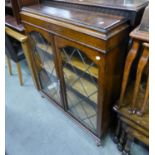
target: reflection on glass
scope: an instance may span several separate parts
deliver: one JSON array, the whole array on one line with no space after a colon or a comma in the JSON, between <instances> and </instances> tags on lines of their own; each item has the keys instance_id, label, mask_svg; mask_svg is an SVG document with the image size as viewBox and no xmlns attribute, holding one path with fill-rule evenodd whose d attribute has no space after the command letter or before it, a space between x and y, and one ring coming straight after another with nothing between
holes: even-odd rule
<instances>
[{"instance_id":1,"label":"reflection on glass","mask_svg":"<svg viewBox=\"0 0 155 155\"><path fill-rule=\"evenodd\" d=\"M38 74L39 76L42 89L47 95L51 97L56 101L59 103L60 103L59 87L59 83L56 72L54 63L54 59L53 50L51 44L44 38L43 38L41 34L37 32L33 32L30 34L31 40L31 41L33 48L33 54L36 56L34 56L37 67L39 69Z\"/></svg>"},{"instance_id":2,"label":"reflection on glass","mask_svg":"<svg viewBox=\"0 0 155 155\"><path fill-rule=\"evenodd\" d=\"M89 128L94 131L96 131L96 127L97 121L96 123L97 118L96 111L97 98L98 90L97 86L98 70L97 65L78 49L71 47L66 47L62 49L61 50L61 54L63 62L63 69L65 80L66 86L66 90L68 102L68 110L80 121Z\"/></svg>"}]
</instances>

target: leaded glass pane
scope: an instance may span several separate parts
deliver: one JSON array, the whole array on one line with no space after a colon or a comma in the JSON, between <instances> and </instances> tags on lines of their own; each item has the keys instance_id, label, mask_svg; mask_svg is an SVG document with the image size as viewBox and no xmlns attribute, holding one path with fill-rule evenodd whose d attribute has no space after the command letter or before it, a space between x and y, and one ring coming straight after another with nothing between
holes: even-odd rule
<instances>
[{"instance_id":1,"label":"leaded glass pane","mask_svg":"<svg viewBox=\"0 0 155 155\"><path fill-rule=\"evenodd\" d=\"M76 117L86 126L91 129L91 130L96 131L97 121L96 123L97 117L97 111L96 113L97 105L98 85L97 86L98 73L98 69L97 65L82 52L79 49L71 47L66 47L62 49L61 48L61 53L63 65L63 69L66 87L66 91L68 104L68 110Z\"/></svg>"},{"instance_id":2,"label":"leaded glass pane","mask_svg":"<svg viewBox=\"0 0 155 155\"><path fill-rule=\"evenodd\" d=\"M33 48L34 59L36 64L39 69L38 75L39 75L41 85L42 89L47 95L51 97L56 101L59 103L60 103L59 87L59 83L56 72L55 67L54 61L54 57L53 50L51 45L40 33L36 32L33 32L29 35L31 36L31 40Z\"/></svg>"}]
</instances>

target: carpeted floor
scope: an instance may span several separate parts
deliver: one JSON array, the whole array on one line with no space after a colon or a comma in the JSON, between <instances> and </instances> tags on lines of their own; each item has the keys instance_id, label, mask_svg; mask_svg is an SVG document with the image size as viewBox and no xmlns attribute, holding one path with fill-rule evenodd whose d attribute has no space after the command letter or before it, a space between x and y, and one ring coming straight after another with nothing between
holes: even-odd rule
<instances>
[{"instance_id":1,"label":"carpeted floor","mask_svg":"<svg viewBox=\"0 0 155 155\"><path fill-rule=\"evenodd\" d=\"M110 136L107 136L104 142L104 145L98 148L93 138L87 134L74 122L65 115L56 107L48 102L46 99L42 98L34 87L33 82L30 75L26 64L23 60L22 65L23 70L22 70L24 82L24 86L21 87L19 84L17 72L15 64L12 63L13 71L13 75L11 76L8 75L8 69L6 65L6 69L6 104L6 154L9 155L121 155L121 152L118 151L116 146L112 141ZM134 144L132 147L132 155L148 155L148 150L140 145Z\"/></svg>"}]
</instances>

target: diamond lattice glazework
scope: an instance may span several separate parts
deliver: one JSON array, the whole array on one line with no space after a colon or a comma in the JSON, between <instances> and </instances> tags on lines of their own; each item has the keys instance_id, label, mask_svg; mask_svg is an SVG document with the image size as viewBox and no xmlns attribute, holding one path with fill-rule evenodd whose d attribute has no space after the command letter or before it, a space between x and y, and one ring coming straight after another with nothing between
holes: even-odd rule
<instances>
[{"instance_id":1,"label":"diamond lattice glazework","mask_svg":"<svg viewBox=\"0 0 155 155\"><path fill-rule=\"evenodd\" d=\"M63 64L63 69L65 80L66 85L66 89L68 104L68 110L86 126L91 129L91 130L96 131L97 121L96 123L97 117L97 112L96 114L98 88L97 84L98 74L98 68L96 64L91 60L82 52L79 49L71 47L66 47L62 49L61 48L61 53Z\"/></svg>"},{"instance_id":2,"label":"diamond lattice glazework","mask_svg":"<svg viewBox=\"0 0 155 155\"><path fill-rule=\"evenodd\" d=\"M53 50L51 45L40 33L36 32L32 32L30 35L32 44L35 64L37 65L38 74L39 76L42 89L45 93L59 103L60 103L59 87L59 83L56 72L54 63L54 59Z\"/></svg>"}]
</instances>

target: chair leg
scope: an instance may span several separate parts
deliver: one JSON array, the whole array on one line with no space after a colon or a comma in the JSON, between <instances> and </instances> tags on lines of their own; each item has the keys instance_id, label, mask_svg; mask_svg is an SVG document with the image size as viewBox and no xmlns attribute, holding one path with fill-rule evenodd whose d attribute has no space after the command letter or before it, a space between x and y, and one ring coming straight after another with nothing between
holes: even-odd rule
<instances>
[{"instance_id":1,"label":"chair leg","mask_svg":"<svg viewBox=\"0 0 155 155\"><path fill-rule=\"evenodd\" d=\"M131 144L132 146L134 139L134 137L129 134L127 136L127 140L123 151L122 154L123 155L130 155Z\"/></svg>"},{"instance_id":2,"label":"chair leg","mask_svg":"<svg viewBox=\"0 0 155 155\"><path fill-rule=\"evenodd\" d=\"M118 107L119 109L122 105L126 89L128 80L129 79L129 75L131 68L132 65L134 60L135 60L136 57L138 52L139 46L140 45L138 41L135 40L133 43L132 47L129 52L127 56L126 62L125 65L124 73L123 78L121 91L120 98L118 105Z\"/></svg>"},{"instance_id":3,"label":"chair leg","mask_svg":"<svg viewBox=\"0 0 155 155\"><path fill-rule=\"evenodd\" d=\"M136 109L136 101L139 88L142 76L143 71L149 60L149 52L147 47L144 47L142 55L138 63L137 71L136 76L135 84L134 88L132 101L131 106L131 110L130 108L129 112L134 113L135 113Z\"/></svg>"},{"instance_id":4,"label":"chair leg","mask_svg":"<svg viewBox=\"0 0 155 155\"><path fill-rule=\"evenodd\" d=\"M121 129L121 122L119 118L118 117L118 122L117 126L113 140L115 144L116 142L116 145L119 141L119 136Z\"/></svg>"},{"instance_id":5,"label":"chair leg","mask_svg":"<svg viewBox=\"0 0 155 155\"><path fill-rule=\"evenodd\" d=\"M19 79L21 87L23 84L22 75L20 63L16 63L18 74Z\"/></svg>"},{"instance_id":6,"label":"chair leg","mask_svg":"<svg viewBox=\"0 0 155 155\"><path fill-rule=\"evenodd\" d=\"M12 71L11 60L6 56L8 66L9 74L10 75L12 75Z\"/></svg>"},{"instance_id":7,"label":"chair leg","mask_svg":"<svg viewBox=\"0 0 155 155\"><path fill-rule=\"evenodd\" d=\"M119 142L117 145L117 147L119 151L123 151L124 143L126 135L126 132L125 131L122 127L121 129L121 133L120 137Z\"/></svg>"}]
</instances>

